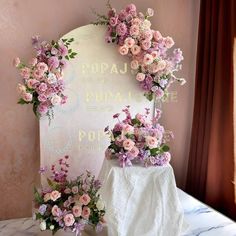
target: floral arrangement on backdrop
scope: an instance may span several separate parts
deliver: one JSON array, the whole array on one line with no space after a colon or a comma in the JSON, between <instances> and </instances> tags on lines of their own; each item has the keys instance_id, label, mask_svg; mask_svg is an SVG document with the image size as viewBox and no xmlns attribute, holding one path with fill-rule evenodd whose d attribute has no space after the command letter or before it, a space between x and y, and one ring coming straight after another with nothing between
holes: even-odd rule
<instances>
[{"instance_id":1,"label":"floral arrangement on backdrop","mask_svg":"<svg viewBox=\"0 0 236 236\"><path fill-rule=\"evenodd\" d=\"M162 166L168 164L171 158L171 154L169 152L169 148L166 143L173 137L173 133L169 131L165 131L164 127L159 124L158 121L161 115L161 111L157 109L155 117L151 121L148 117L150 113L148 108L144 115L139 113L132 117L130 111L130 107L128 106L121 111L125 114L125 119L121 121L119 112L112 117L118 121L112 129L108 127L105 128L105 132L110 136L110 144L105 153L106 159L117 159L121 167L130 166L134 163L140 163L145 166Z\"/></svg>"},{"instance_id":2,"label":"floral arrangement on backdrop","mask_svg":"<svg viewBox=\"0 0 236 236\"><path fill-rule=\"evenodd\" d=\"M148 8L146 13L137 12L136 6L134 4L130 4L119 12L111 6L109 1L107 5L109 10L107 15L102 15L95 12L97 16L97 21L93 23L96 25L106 25L107 27L106 37L105 38L107 43L115 43L119 45L118 51L122 55L127 55L131 60L131 69L135 71L136 79L140 83L140 87L144 90L144 94L148 100L152 100L154 96L159 99L161 99L168 95L168 89L171 84L177 80L182 86L186 81L182 78L178 78L173 74L177 71L181 69L181 62L183 59L182 51L178 48L171 51L170 50L174 45L174 41L170 36L163 37L161 33L151 28L151 21L149 20L154 14L153 9Z\"/></svg>"},{"instance_id":3,"label":"floral arrangement on backdrop","mask_svg":"<svg viewBox=\"0 0 236 236\"><path fill-rule=\"evenodd\" d=\"M35 188L34 192L35 214L36 220L40 220L40 228L42 231L47 230L51 230L54 235L59 229L63 229L66 231L70 231L74 232L76 236L80 235L86 225L90 225L97 231L101 231L104 223L105 208L104 203L101 199L98 193L101 186L100 180L95 179L94 175L87 171L86 174L80 175L74 180L68 180L68 170L69 166L68 161L68 156L66 156L59 160L59 169L56 165L52 165L51 170L51 177L47 178L48 186L49 187L38 190ZM47 172L47 168L41 168L39 173L44 174Z\"/></svg>"},{"instance_id":4,"label":"floral arrangement on backdrop","mask_svg":"<svg viewBox=\"0 0 236 236\"><path fill-rule=\"evenodd\" d=\"M21 84L20 82L17 87L20 97L18 104L33 104L33 111L38 118L44 115L47 115L50 121L53 117L53 107L60 105L65 104L67 100L67 96L64 93L65 87L65 83L63 77L63 71L67 64L67 60L75 58L77 53L72 51L69 47L72 42L73 42L73 38L68 39L64 39L57 41L53 41L50 43L46 41L41 41L39 37L35 36L36 37L32 37L32 41L33 47L36 52L36 56L31 59L27 65L18 58L15 58L13 63L15 67L17 67L23 80Z\"/></svg>"}]
</instances>

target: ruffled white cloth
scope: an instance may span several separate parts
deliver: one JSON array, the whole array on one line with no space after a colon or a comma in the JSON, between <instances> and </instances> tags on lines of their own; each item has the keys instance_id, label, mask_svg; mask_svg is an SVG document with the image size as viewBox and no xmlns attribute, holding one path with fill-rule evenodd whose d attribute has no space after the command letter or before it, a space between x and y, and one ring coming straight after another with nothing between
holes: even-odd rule
<instances>
[{"instance_id":1,"label":"ruffled white cloth","mask_svg":"<svg viewBox=\"0 0 236 236\"><path fill-rule=\"evenodd\" d=\"M148 167L148 168L137 166L122 168L118 166L117 160L106 160L105 158L100 174L99 179L103 181L103 186L101 189L101 195L106 204L106 217L108 228L108 236L177 236L181 234L183 223L183 210L178 197L174 175L172 167L169 165L162 167Z\"/></svg>"}]
</instances>

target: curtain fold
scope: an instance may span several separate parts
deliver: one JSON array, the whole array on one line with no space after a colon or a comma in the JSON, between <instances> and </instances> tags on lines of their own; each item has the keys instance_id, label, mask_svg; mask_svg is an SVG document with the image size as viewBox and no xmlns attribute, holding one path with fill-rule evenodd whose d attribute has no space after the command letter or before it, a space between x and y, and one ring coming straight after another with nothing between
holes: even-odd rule
<instances>
[{"instance_id":1,"label":"curtain fold","mask_svg":"<svg viewBox=\"0 0 236 236\"><path fill-rule=\"evenodd\" d=\"M233 100L234 96L233 91L234 80L233 69L233 49L235 33L236 19L236 4L234 0L201 0L199 23L196 75L194 111L193 120L191 142L186 188L187 192L236 220L236 206L234 200L234 143L233 110Z\"/></svg>"}]
</instances>

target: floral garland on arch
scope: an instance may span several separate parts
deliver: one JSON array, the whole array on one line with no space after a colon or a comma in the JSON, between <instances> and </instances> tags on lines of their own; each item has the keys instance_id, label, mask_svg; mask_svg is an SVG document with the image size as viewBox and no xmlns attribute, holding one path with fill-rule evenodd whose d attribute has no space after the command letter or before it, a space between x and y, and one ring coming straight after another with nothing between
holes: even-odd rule
<instances>
[{"instance_id":1,"label":"floral garland on arch","mask_svg":"<svg viewBox=\"0 0 236 236\"><path fill-rule=\"evenodd\" d=\"M182 51L178 48L171 51L170 50L174 45L174 41L170 36L165 37L158 31L151 29L151 21L148 19L154 15L153 9L148 8L146 13L137 12L136 6L134 4L130 4L119 12L115 9L111 7L109 1L107 5L109 10L107 15L101 15L95 12L98 20L93 24L98 25L107 25L106 42L111 43L115 43L119 45L118 51L122 55L127 55L131 60L131 69L135 71L136 75L136 80L140 82L140 87L144 90L144 94L148 100L152 100L155 94L157 99L165 98L168 94L168 89L173 82L178 81L182 86L186 81L182 78L177 78L173 73L181 69L181 62L183 59Z\"/></svg>"},{"instance_id":2,"label":"floral garland on arch","mask_svg":"<svg viewBox=\"0 0 236 236\"><path fill-rule=\"evenodd\" d=\"M17 89L20 95L20 100L19 98L18 104L33 104L33 111L35 115L39 118L42 116L47 115L50 121L54 117L53 108L59 105L65 104L67 100L67 97L64 93L65 88L65 84L63 76L63 71L67 64L67 60L74 59L77 53L72 51L69 47L74 40L73 38L56 41L49 42L40 40L39 36L34 36L36 37L32 37L32 45L36 52L36 56L29 61L28 65L22 62L18 57L14 59L13 63L15 67L19 69L22 79L22 83L18 83Z\"/></svg>"},{"instance_id":3,"label":"floral garland on arch","mask_svg":"<svg viewBox=\"0 0 236 236\"><path fill-rule=\"evenodd\" d=\"M145 114L137 114L132 118L129 105L126 108L121 111L125 114L125 119L121 121L119 112L112 117L118 121L112 129L108 127L105 128L105 133L110 136L110 144L106 150L105 155L107 159L118 159L119 163L121 167L130 166L135 163L140 163L146 167L149 166L162 166L168 164L171 158L171 154L169 152L169 148L166 143L170 140L173 136L172 132L165 130L163 126L158 123L158 121L161 115L161 111L157 109L156 112L156 116L151 120L147 118L150 113L148 108Z\"/></svg>"}]
</instances>

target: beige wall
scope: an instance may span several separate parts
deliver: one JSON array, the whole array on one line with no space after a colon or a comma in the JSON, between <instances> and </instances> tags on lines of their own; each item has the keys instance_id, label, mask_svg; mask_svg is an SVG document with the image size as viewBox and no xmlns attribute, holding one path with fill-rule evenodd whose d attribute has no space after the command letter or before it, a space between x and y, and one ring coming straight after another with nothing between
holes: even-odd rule
<instances>
[{"instance_id":1,"label":"beige wall","mask_svg":"<svg viewBox=\"0 0 236 236\"><path fill-rule=\"evenodd\" d=\"M1 192L0 197L0 219L15 218L31 215L31 199L32 187L37 178L37 171L39 167L39 144L38 123L29 106L20 106L16 104L17 99L17 95L15 87L18 80L17 72L11 65L12 58L18 55L23 58L30 58L32 51L30 45L30 38L32 35L39 34L46 39L56 39L73 29L86 24L90 23L93 18L90 8L95 8L99 12L105 12L104 6L106 1L83 0L0 0L0 35L1 40L0 47L1 56L0 63L0 78L1 82L0 91L0 185ZM165 35L170 35L174 37L177 46L183 49L185 58L184 67L180 75L186 78L188 82L186 86L181 88L178 87L177 102L171 102L165 104L163 121L167 127L175 132L175 139L172 144L173 156L173 164L177 178L177 182L180 186L184 186L185 182L188 157L191 122L192 118L194 86L194 77L196 50L197 30L199 4L199 0L147 0L145 1L137 0L133 1L141 11L145 11L146 7L153 7L157 13L153 19L153 27L160 30ZM118 0L111 3L118 8L128 3L130 1Z\"/></svg>"}]
</instances>

